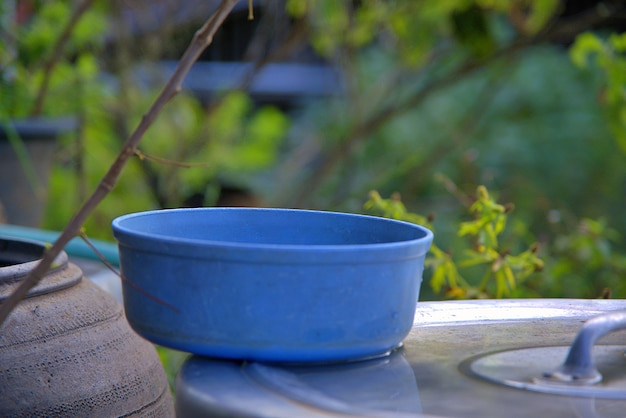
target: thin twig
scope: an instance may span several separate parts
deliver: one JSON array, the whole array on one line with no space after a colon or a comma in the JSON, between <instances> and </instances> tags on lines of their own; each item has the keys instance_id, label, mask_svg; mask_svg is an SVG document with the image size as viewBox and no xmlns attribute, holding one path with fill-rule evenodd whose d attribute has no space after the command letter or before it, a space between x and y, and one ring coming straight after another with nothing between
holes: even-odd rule
<instances>
[{"instance_id":1,"label":"thin twig","mask_svg":"<svg viewBox=\"0 0 626 418\"><path fill-rule=\"evenodd\" d=\"M122 281L130 286L137 291L155 302L166 306L176 312L180 312L178 308L153 295L131 281L122 274L119 270L114 267L89 239L82 229L80 230L79 235L86 244L96 255L103 264L112 272L119 277Z\"/></svg>"},{"instance_id":2,"label":"thin twig","mask_svg":"<svg viewBox=\"0 0 626 418\"><path fill-rule=\"evenodd\" d=\"M457 124L457 126L448 134L450 141L442 141L434 146L427 159L415 169L407 180L407 184L404 188L408 195L415 195L422 181L431 170L452 151L457 150L466 142L482 120L489 105L500 90L498 86L500 78L505 74L499 70L489 78L479 92L477 93L473 104ZM441 129L445 132L445 126Z\"/></svg>"},{"instance_id":3,"label":"thin twig","mask_svg":"<svg viewBox=\"0 0 626 418\"><path fill-rule=\"evenodd\" d=\"M194 163L189 163L176 161L143 153L143 152L138 149L135 149L135 155L141 160L145 160L152 161L167 165L184 168L204 168L210 166L210 163L206 162Z\"/></svg>"},{"instance_id":4,"label":"thin twig","mask_svg":"<svg viewBox=\"0 0 626 418\"><path fill-rule=\"evenodd\" d=\"M13 309L40 280L48 270L54 259L79 232L87 218L114 187L126 163L133 155L144 134L154 121L162 109L182 88L182 82L192 66L206 48L212 42L214 34L226 18L238 0L223 0L215 12L195 34L187 49L180 60L176 69L152 105L142 118L135 130L129 137L115 160L93 193L77 212L51 247L44 254L41 260L10 296L0 306L0 325L4 322Z\"/></svg>"},{"instance_id":5,"label":"thin twig","mask_svg":"<svg viewBox=\"0 0 626 418\"><path fill-rule=\"evenodd\" d=\"M68 41L76 25L84 14L91 6L94 0L83 0L77 5L72 14L60 37L57 41L52 52L46 61L43 68L43 76L42 83L38 91L34 106L30 116L39 116L43 110L43 106L48 89L52 73L54 68L63 55L63 50Z\"/></svg>"},{"instance_id":6,"label":"thin twig","mask_svg":"<svg viewBox=\"0 0 626 418\"><path fill-rule=\"evenodd\" d=\"M505 56L515 55L532 43L524 39L522 42L516 43L500 51L483 61L471 61L452 72L429 84L404 101L397 103L392 103L361 123L355 125L347 135L345 140L329 155L323 159L321 164L317 167L301 191L296 201L296 206L301 206L309 194L320 186L322 182L337 165L351 153L356 146L366 140L369 134L376 131L386 123L414 108L423 102L434 93L454 84L482 68L488 63Z\"/></svg>"},{"instance_id":7,"label":"thin twig","mask_svg":"<svg viewBox=\"0 0 626 418\"><path fill-rule=\"evenodd\" d=\"M460 202L465 208L469 208L474 202L474 200L457 187L457 186L450 178L440 172L435 175L435 180L444 186L444 188Z\"/></svg>"}]
</instances>

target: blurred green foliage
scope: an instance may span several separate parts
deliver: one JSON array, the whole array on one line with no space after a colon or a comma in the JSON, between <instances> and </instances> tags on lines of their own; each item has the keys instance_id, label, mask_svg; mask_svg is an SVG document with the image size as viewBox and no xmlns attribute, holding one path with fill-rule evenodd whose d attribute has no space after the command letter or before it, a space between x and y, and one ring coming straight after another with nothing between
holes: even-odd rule
<instances>
[{"instance_id":1,"label":"blurred green foliage","mask_svg":"<svg viewBox=\"0 0 626 418\"><path fill-rule=\"evenodd\" d=\"M270 106L255 109L247 94L240 92L230 92L208 110L194 96L179 93L150 128L140 148L142 158L137 158L128 165L116 187L99 206L86 224L87 235L111 240L110 221L115 217L129 212L168 207L183 207L187 198L199 192L204 195L206 205L213 205L217 197L216 182L220 177L249 175L270 165L275 161L280 142L290 123L282 112ZM113 97L96 107L103 115L91 118L83 137L84 142L78 147L72 142L66 143L63 152L66 162L57 165L51 179L50 190L52 197L57 204L48 208L46 226L52 229L61 229L69 214L85 197L86 191L94 189L111 163L119 151L126 132L138 122L154 95L128 86L125 91L126 100L120 113L118 98ZM81 151L73 154L67 152L72 149ZM128 127L120 130L120 125Z\"/></svg>"},{"instance_id":2,"label":"blurred green foliage","mask_svg":"<svg viewBox=\"0 0 626 418\"><path fill-rule=\"evenodd\" d=\"M267 206L302 207L359 212L371 189L385 196L399 192L404 213L437 213L431 224L436 230L435 262L447 273L435 278L437 292L466 287L465 291L450 296L497 296L594 297L609 287L615 296L624 296L623 265L626 194L625 37L610 26L589 26L577 13L568 14L568 3L552 0L337 1L333 0L286 0L255 14L260 21L252 39L278 39L283 26L291 30L283 40L296 57L315 55L315 62L331 66L340 75L341 85L335 95L308 101L288 110L258 104L244 87L201 101L187 91L174 98L140 144L140 157L127 166L119 183L86 224L89 236L110 239L110 221L120 214L147 209L188 205L190 196L199 195L204 206L216 204L221 183L230 181L251 191ZM61 229L95 186L155 96L160 84L138 76L137 69L160 58L179 35L168 24L142 38L112 26L120 16L119 4L98 1L81 19L53 73L45 114L77 113L82 125L75 137L62 139L50 186L51 194L45 228ZM44 1L26 26L12 28L20 32L18 43L2 43L2 105L20 116L29 112L42 68L75 0ZM533 265L530 249L537 241L545 269L530 276L524 266ZM467 215L480 185L489 190L487 203ZM27 69L31 81L19 87L6 87ZM501 213L499 201L515 203L515 214ZM596 13L596 22L603 22L603 11L592 7L585 16ZM261 67L274 51L270 47L257 63ZM609 1L603 6L617 12L621 2ZM120 36L116 44L104 44L112 32Z\"/></svg>"},{"instance_id":3,"label":"blurred green foliage","mask_svg":"<svg viewBox=\"0 0 626 418\"><path fill-rule=\"evenodd\" d=\"M68 0L39 3L24 22L13 21L11 15L1 21L8 24L2 27L3 40L0 44L0 115L2 121L39 114L47 117L69 115L78 117L79 131L59 139L59 147L49 184L49 202L43 228L58 230L63 229L73 213L97 185L121 148L122 144L148 108L161 86L147 83L136 76L135 71L148 57L135 57L120 67L117 61L124 59L129 52L121 45L105 47L107 36L117 29L114 25L118 4L95 1L70 28L70 35L62 49L56 49L79 2ZM114 189L87 221L85 229L90 237L111 239L110 223L113 218L124 213L154 208L179 206L194 193L205 194L205 204L215 203L217 179L249 175L274 163L281 140L289 126L289 121L277 108L270 106L256 107L244 91L234 91L215 98L208 107L186 91L178 95L147 133L140 155L149 157L131 162ZM42 109L36 112L35 102L42 89L45 77L49 77ZM14 11L7 2L0 11L1 16Z\"/></svg>"},{"instance_id":4,"label":"blurred green foliage","mask_svg":"<svg viewBox=\"0 0 626 418\"><path fill-rule=\"evenodd\" d=\"M605 104L604 108L608 112L607 118L613 133L622 151L626 154L626 33L612 33L605 40L595 34L589 32L579 35L570 50L571 59L579 67L586 68L590 65L589 61L593 61L604 73L604 88L602 94L602 99Z\"/></svg>"},{"instance_id":5,"label":"blurred green foliage","mask_svg":"<svg viewBox=\"0 0 626 418\"><path fill-rule=\"evenodd\" d=\"M24 23L14 22L9 14L11 2L5 2L0 8L0 16L7 17L2 19L0 50L0 112L4 119L31 116L34 112L49 116L75 114L83 103L84 89L94 93L101 88L97 80L100 70L96 57L103 47L105 33L108 27L106 3L98 4L86 11L72 28L66 43L61 50L54 50L69 22L74 6L72 1L52 1L37 3L37 11ZM46 75L51 76L41 111L35 109L36 99ZM52 60L54 64L52 72L45 67Z\"/></svg>"},{"instance_id":6,"label":"blurred green foliage","mask_svg":"<svg viewBox=\"0 0 626 418\"><path fill-rule=\"evenodd\" d=\"M274 163L277 157L277 149L288 127L288 119L276 107L265 107L255 110L249 96L239 90L226 95L215 109L207 116L200 107L195 114L200 117L196 123L185 123L187 127L199 127L200 131L189 141L171 141L172 136L180 138L183 126L176 132L170 132L170 136L161 136L161 141L147 142L145 147L149 153L163 153L167 155L175 155L178 160L193 163L205 163L207 168L182 170L176 167L159 167L161 176L168 179L169 188L163 192L170 198L173 206L180 205L185 196L207 187L216 176L231 173L235 176L265 168ZM175 125L162 120L154 129L165 128L176 129ZM195 112L183 111L189 116ZM207 201L209 205L215 202Z\"/></svg>"},{"instance_id":7,"label":"blurred green foliage","mask_svg":"<svg viewBox=\"0 0 626 418\"><path fill-rule=\"evenodd\" d=\"M475 298L500 298L508 296L527 278L537 271L543 270L544 262L537 255L538 246L534 244L515 256L501 241L501 236L504 231L512 205L501 205L493 200L484 186L478 186L474 200L467 210L473 216L473 220L459 222L457 236L469 238L469 245L461 251L461 255L455 257L452 252L443 250L434 242L426 259L425 266L431 269L430 284L435 293L458 299ZM364 205L366 210L383 216L424 225L434 230L432 223L422 216L408 212L397 194L389 199L384 199L375 191L370 193L370 198ZM459 273L464 269L476 267L480 267L480 282ZM469 275L476 276L475 268Z\"/></svg>"},{"instance_id":8,"label":"blurred green foliage","mask_svg":"<svg viewBox=\"0 0 626 418\"><path fill-rule=\"evenodd\" d=\"M615 229L608 227L605 218L594 219L582 218L575 228L557 236L546 245L545 253L549 256L544 272L527 282L528 290L526 294L537 297L602 297L606 298L611 297L623 298L626 293L626 257L620 235Z\"/></svg>"},{"instance_id":9,"label":"blurred green foliage","mask_svg":"<svg viewBox=\"0 0 626 418\"><path fill-rule=\"evenodd\" d=\"M479 186L467 210L472 220L462 221L455 225L458 239L452 243L453 247L441 249L431 216L427 217L408 211L397 194L384 200L376 191L370 192L370 197L363 206L370 213L423 225L435 231L435 240L425 262L426 270L425 275L436 296L461 299L474 298L529 297L610 297L612 293L623 294L626 288L623 278L626 273L626 255L614 251L620 235L602 220L582 219L577 229L567 234L559 235L543 249L535 242L515 255L512 249L519 245L520 238L515 231L507 236L503 235L513 204L501 205L492 198L484 186Z\"/></svg>"},{"instance_id":10,"label":"blurred green foliage","mask_svg":"<svg viewBox=\"0 0 626 418\"><path fill-rule=\"evenodd\" d=\"M535 242L540 242L540 258L547 258L543 272L523 279L524 287L509 288L508 296L596 297L607 287L623 298L624 287L618 277L625 246L616 236L602 238L611 250L604 268L581 268L580 252L565 251L560 243L580 239L581 223L602 221L607 230L625 231L626 223L621 213L626 201L623 191L626 183L625 154L616 146L626 129L621 114L624 101L623 36L605 28L592 33L576 14L562 17L564 3L556 1L520 1L366 2L333 2L296 0L286 3L311 27L314 48L345 73L345 94L308 109L307 118L293 122L301 138L291 142L294 157L276 168L274 201L289 205L357 211L372 188L387 196L399 191L407 208L416 208L418 213L436 213L436 241L442 257L447 254L465 254L464 239L458 238L458 226L469 205L456 203L459 194L472 195L479 185L484 185L500 199L515 203L515 217L509 221L507 247L508 254L522 254ZM452 195L436 173L444 173L458 190ZM585 251L595 254L599 240L585 240ZM566 38L560 27L575 28ZM492 262L498 258L493 254L480 254ZM326 15L338 13L337 19L326 19ZM298 180L280 183L283 178ZM358 34L369 31L369 37Z\"/></svg>"},{"instance_id":11,"label":"blurred green foliage","mask_svg":"<svg viewBox=\"0 0 626 418\"><path fill-rule=\"evenodd\" d=\"M166 376L172 393L175 391L175 383L176 377L180 369L184 362L191 354L178 351L159 346L155 346L160 359L164 367Z\"/></svg>"}]
</instances>

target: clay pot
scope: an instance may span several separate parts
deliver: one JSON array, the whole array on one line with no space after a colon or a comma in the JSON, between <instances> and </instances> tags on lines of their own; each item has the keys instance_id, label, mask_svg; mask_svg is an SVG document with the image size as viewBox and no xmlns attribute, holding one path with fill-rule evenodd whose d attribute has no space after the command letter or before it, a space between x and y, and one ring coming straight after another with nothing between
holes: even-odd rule
<instances>
[{"instance_id":1,"label":"clay pot","mask_svg":"<svg viewBox=\"0 0 626 418\"><path fill-rule=\"evenodd\" d=\"M173 403L164 371L154 347L134 333L126 321L122 306L111 296L83 277L83 272L69 261L65 252L58 257L51 270L15 309L0 328L0 417L87 417L137 416L174 417ZM46 247L39 242L0 238L0 304L35 265Z\"/></svg>"}]
</instances>

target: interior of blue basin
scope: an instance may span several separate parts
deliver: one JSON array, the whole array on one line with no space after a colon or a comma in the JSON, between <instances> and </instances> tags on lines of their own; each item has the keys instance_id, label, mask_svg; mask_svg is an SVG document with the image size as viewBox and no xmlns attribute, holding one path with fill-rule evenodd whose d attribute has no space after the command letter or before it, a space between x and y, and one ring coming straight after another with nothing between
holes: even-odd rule
<instances>
[{"instance_id":1,"label":"interior of blue basin","mask_svg":"<svg viewBox=\"0 0 626 418\"><path fill-rule=\"evenodd\" d=\"M363 249L367 247L390 247L420 240L430 241L432 233L424 228L413 224L376 217L344 213L302 210L246 208L199 208L152 211L126 215L114 220L113 228L117 238L122 240L125 244L141 246L141 241L165 239L172 243L204 244L211 245L266 248L279 247L286 249L293 247L299 248L332 247Z\"/></svg>"}]
</instances>

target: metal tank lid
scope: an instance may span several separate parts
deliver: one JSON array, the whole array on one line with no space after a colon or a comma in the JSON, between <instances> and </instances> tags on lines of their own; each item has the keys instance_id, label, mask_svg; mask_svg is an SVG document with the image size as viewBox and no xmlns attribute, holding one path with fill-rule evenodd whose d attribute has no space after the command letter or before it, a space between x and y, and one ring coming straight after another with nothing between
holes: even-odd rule
<instances>
[{"instance_id":1,"label":"metal tank lid","mask_svg":"<svg viewBox=\"0 0 626 418\"><path fill-rule=\"evenodd\" d=\"M626 405L626 386L626 332L611 321L612 331L596 335L592 355L605 380L585 385L596 389L592 395L579 385L573 390L532 390L540 379L559 369L579 331L590 319L608 315L624 315L626 300L535 299L418 302L413 328L401 347L381 357L334 364L271 364L219 360L194 356L184 364L179 374L176 387L178 416L285 417L335 417L342 416L385 417L476 417L495 416L505 411L508 418L535 416L566 417L623 417Z\"/></svg>"}]
</instances>

